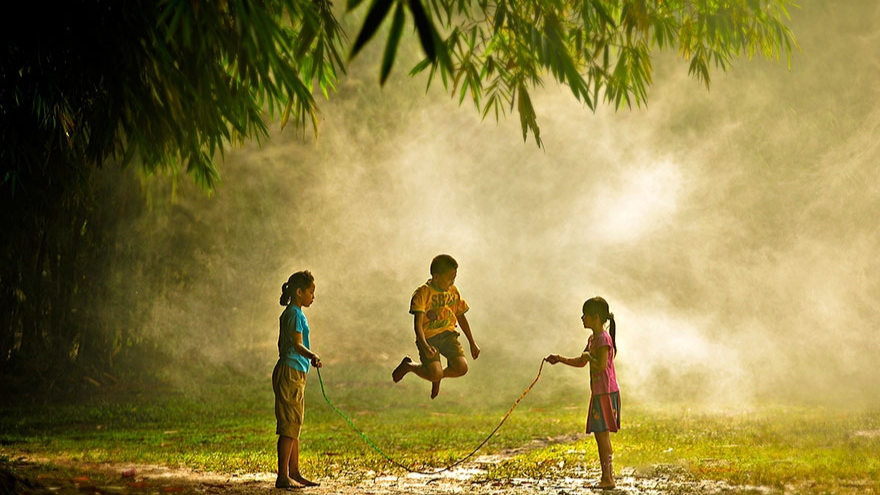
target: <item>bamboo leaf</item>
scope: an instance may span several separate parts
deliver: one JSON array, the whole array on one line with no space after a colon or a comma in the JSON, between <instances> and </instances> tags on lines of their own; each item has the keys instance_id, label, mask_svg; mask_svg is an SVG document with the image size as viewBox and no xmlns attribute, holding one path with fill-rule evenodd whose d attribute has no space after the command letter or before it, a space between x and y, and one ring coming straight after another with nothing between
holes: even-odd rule
<instances>
[{"instance_id":1,"label":"bamboo leaf","mask_svg":"<svg viewBox=\"0 0 880 495\"><path fill-rule=\"evenodd\" d=\"M496 8L494 21L493 22L493 28L495 33L501 30L504 24L506 12L505 9L505 4L501 1Z\"/></svg>"},{"instance_id":2,"label":"bamboo leaf","mask_svg":"<svg viewBox=\"0 0 880 495\"><path fill-rule=\"evenodd\" d=\"M363 47L375 34L387 15L392 5L394 0L374 0L372 4L359 34L356 39L351 51L350 59L355 57Z\"/></svg>"},{"instance_id":3,"label":"bamboo leaf","mask_svg":"<svg viewBox=\"0 0 880 495\"><path fill-rule=\"evenodd\" d=\"M413 17L414 21L420 40L421 44L426 55L433 63L437 58L437 52L435 42L439 37L434 26L423 7L420 0L409 0L408 5Z\"/></svg>"},{"instance_id":4,"label":"bamboo leaf","mask_svg":"<svg viewBox=\"0 0 880 495\"><path fill-rule=\"evenodd\" d=\"M383 57L381 69L380 84L383 85L391 71L401 37L404 24L404 9L402 3L398 3L394 15L391 28Z\"/></svg>"},{"instance_id":5,"label":"bamboo leaf","mask_svg":"<svg viewBox=\"0 0 880 495\"><path fill-rule=\"evenodd\" d=\"M351 11L357 8L364 1L362 0L347 0L346 5L346 7L347 11Z\"/></svg>"},{"instance_id":6,"label":"bamboo leaf","mask_svg":"<svg viewBox=\"0 0 880 495\"><path fill-rule=\"evenodd\" d=\"M288 102L282 115L280 126L281 130L283 130L287 124L289 119L293 103L293 98L289 98Z\"/></svg>"},{"instance_id":7,"label":"bamboo leaf","mask_svg":"<svg viewBox=\"0 0 880 495\"><path fill-rule=\"evenodd\" d=\"M616 29L617 24L610 14L608 12L603 4L601 0L590 0L594 8L601 18L607 23Z\"/></svg>"},{"instance_id":8,"label":"bamboo leaf","mask_svg":"<svg viewBox=\"0 0 880 495\"><path fill-rule=\"evenodd\" d=\"M306 21L304 22L296 43L297 48L294 56L295 60L299 61L311 46L317 34L314 23Z\"/></svg>"},{"instance_id":9,"label":"bamboo leaf","mask_svg":"<svg viewBox=\"0 0 880 495\"><path fill-rule=\"evenodd\" d=\"M126 147L125 153L121 164L121 168L125 169L130 162L133 158L138 147L136 142L134 143L129 142Z\"/></svg>"},{"instance_id":10,"label":"bamboo leaf","mask_svg":"<svg viewBox=\"0 0 880 495\"><path fill-rule=\"evenodd\" d=\"M425 58L414 67L413 67L409 73L410 76L413 76L421 72L426 68L432 64L431 59Z\"/></svg>"}]
</instances>

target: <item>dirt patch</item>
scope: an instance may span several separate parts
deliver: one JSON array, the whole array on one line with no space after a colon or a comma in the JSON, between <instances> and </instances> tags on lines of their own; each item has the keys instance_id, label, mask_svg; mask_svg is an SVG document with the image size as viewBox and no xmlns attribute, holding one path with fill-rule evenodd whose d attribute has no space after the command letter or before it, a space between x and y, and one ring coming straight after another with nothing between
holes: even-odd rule
<instances>
[{"instance_id":1,"label":"dirt patch","mask_svg":"<svg viewBox=\"0 0 880 495\"><path fill-rule=\"evenodd\" d=\"M483 466L494 461L484 456L451 471L431 475L419 474L359 473L357 479L345 477L319 480L322 486L289 490L274 489L274 473L227 475L147 465L133 466L129 465L57 463L37 463L23 458L0 465L0 494L25 493L37 495L60 494L145 494L156 495L182 493L249 495L276 494L288 491L318 495L410 495L414 494L443 495L473 494L478 495L581 495L597 493L652 495L768 495L781 492L762 487L733 486L723 482L694 480L676 466L655 466L643 473L626 467L618 473L618 488L609 492L589 488L598 478L599 472L584 470L571 477L558 478L485 480Z\"/></svg>"},{"instance_id":2,"label":"dirt patch","mask_svg":"<svg viewBox=\"0 0 880 495\"><path fill-rule=\"evenodd\" d=\"M880 430L860 430L862 431L857 431L852 434L855 437L871 438L872 439L876 438L880 438Z\"/></svg>"}]
</instances>

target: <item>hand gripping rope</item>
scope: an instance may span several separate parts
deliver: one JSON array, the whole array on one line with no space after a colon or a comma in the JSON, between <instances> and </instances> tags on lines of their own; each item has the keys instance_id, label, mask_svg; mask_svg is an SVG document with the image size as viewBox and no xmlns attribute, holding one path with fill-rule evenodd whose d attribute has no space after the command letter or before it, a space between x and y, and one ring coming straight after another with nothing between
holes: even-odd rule
<instances>
[{"instance_id":1,"label":"hand gripping rope","mask_svg":"<svg viewBox=\"0 0 880 495\"><path fill-rule=\"evenodd\" d=\"M327 396L320 370L320 368L316 368L323 396L328 405L344 419L352 429L356 431L372 448L389 462L411 473L430 475L444 472L450 470L464 462L477 453L496 433L506 421L520 402L531 390L540 378L545 360L542 360L537 375L531 383L516 400L497 426L492 431L481 443L468 454L459 460L440 469L430 472L426 472L414 469L395 460L385 453L340 410L331 402Z\"/></svg>"}]
</instances>

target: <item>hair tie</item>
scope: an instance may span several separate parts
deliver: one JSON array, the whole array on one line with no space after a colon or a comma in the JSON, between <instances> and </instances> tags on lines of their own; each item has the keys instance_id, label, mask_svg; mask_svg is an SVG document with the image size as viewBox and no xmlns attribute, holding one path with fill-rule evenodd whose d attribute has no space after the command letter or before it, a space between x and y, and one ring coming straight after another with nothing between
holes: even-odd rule
<instances>
[{"instance_id":1,"label":"hair tie","mask_svg":"<svg viewBox=\"0 0 880 495\"><path fill-rule=\"evenodd\" d=\"M614 314L611 312L608 313L608 318L609 320L613 320L614 318Z\"/></svg>"}]
</instances>

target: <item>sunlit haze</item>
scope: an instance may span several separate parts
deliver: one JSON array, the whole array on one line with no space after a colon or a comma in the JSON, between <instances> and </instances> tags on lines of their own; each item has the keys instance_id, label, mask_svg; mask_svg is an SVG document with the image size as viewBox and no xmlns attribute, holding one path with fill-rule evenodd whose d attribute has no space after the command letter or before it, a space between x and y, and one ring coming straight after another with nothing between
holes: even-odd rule
<instances>
[{"instance_id":1,"label":"sunlit haze","mask_svg":"<svg viewBox=\"0 0 880 495\"><path fill-rule=\"evenodd\" d=\"M316 301L309 310L313 347L326 361L325 371L371 369L365 376L386 380L403 354L416 354L408 305L411 292L428 278L431 257L448 252L461 263L456 284L471 307L469 320L483 353L466 377L444 383L444 394L479 393L505 401L515 398L548 353L579 355L588 337L579 322L582 301L594 295L605 296L617 318L619 352L617 367L624 398L644 403L672 401L747 406L765 402L876 404L880 387L878 323L880 319L880 171L880 58L880 4L873 0L839 3L808 1L793 13L793 28L802 45L789 71L784 62L738 59L729 73L715 73L710 91L687 75L687 63L666 52L657 56L648 107L617 111L605 104L594 113L574 100L567 88L548 85L533 96L546 149L523 141L516 113L498 123L434 89L424 93L424 78L409 79L406 66L397 66L387 86L379 89L375 58L360 57L332 100L323 102L319 138L276 129L262 148L253 142L228 154L221 166L223 184L212 198L191 195L184 201L213 232L192 255L199 269L189 274L205 292L162 290L145 326L157 335L193 335L179 346L180 355L236 362L235 352L261 357L267 377L276 358L280 286L293 271L308 269L316 276ZM565 382L586 389L587 374L557 367L545 372L545 390ZM399 387L428 395L428 384L409 378ZM215 315L206 329L199 315L208 309Z\"/></svg>"}]
</instances>

